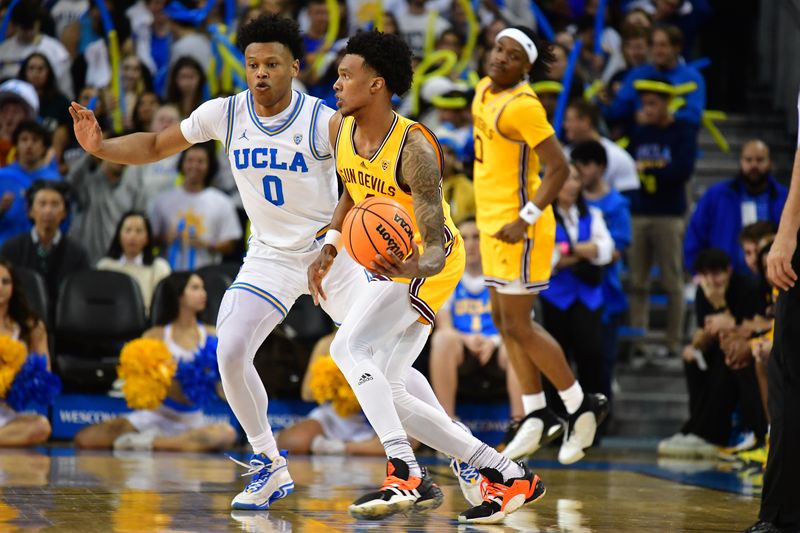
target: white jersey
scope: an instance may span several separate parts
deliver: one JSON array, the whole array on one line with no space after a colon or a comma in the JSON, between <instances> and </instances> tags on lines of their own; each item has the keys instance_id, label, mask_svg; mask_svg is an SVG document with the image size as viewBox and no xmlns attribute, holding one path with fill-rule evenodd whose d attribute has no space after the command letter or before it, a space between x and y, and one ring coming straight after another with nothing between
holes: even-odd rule
<instances>
[{"instance_id":1,"label":"white jersey","mask_svg":"<svg viewBox=\"0 0 800 533\"><path fill-rule=\"evenodd\" d=\"M293 90L290 106L274 117L257 117L251 92L247 90L230 97L211 100L198 107L180 126L184 136L191 144L215 139L224 143L244 208L251 223L251 235L247 257L267 256L270 249L297 252L309 251L328 229L337 201L337 181L328 132L328 122L334 112L318 99Z\"/></svg>"}]
</instances>

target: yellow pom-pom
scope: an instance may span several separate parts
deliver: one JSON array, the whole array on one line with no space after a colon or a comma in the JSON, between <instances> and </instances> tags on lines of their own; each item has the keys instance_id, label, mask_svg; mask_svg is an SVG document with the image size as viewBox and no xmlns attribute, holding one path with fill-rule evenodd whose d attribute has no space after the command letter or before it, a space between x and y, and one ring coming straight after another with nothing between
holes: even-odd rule
<instances>
[{"instance_id":1,"label":"yellow pom-pom","mask_svg":"<svg viewBox=\"0 0 800 533\"><path fill-rule=\"evenodd\" d=\"M326 355L318 358L311 366L310 388L315 401L321 404L330 402L335 412L340 416L344 417L356 414L360 411L360 405L348 383L336 364L331 357Z\"/></svg>"},{"instance_id":2,"label":"yellow pom-pom","mask_svg":"<svg viewBox=\"0 0 800 533\"><path fill-rule=\"evenodd\" d=\"M0 336L0 398L4 398L7 394L11 386L16 375L23 365L27 356L27 349L24 343L7 336Z\"/></svg>"},{"instance_id":3,"label":"yellow pom-pom","mask_svg":"<svg viewBox=\"0 0 800 533\"><path fill-rule=\"evenodd\" d=\"M122 388L128 406L133 409L154 409L160 406L164 400L176 371L177 365L165 343L161 340L140 338L126 343L121 352L118 373L119 377L124 380Z\"/></svg>"}]
</instances>

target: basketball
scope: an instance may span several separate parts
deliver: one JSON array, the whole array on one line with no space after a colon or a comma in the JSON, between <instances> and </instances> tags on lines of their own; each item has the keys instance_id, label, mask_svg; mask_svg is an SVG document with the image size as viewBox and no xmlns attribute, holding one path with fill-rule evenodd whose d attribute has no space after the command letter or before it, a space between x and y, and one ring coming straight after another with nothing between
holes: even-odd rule
<instances>
[{"instance_id":1,"label":"basketball","mask_svg":"<svg viewBox=\"0 0 800 533\"><path fill-rule=\"evenodd\" d=\"M346 250L355 261L368 268L377 254L400 261L404 260L411 251L411 244L414 232L411 216L397 201L383 197L372 197L359 202L347 214L343 224L342 237Z\"/></svg>"}]
</instances>

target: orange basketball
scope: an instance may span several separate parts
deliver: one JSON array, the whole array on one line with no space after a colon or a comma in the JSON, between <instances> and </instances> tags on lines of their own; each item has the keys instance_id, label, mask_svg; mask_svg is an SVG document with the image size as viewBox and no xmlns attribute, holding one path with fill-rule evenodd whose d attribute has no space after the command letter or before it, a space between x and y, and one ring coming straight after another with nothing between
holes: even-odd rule
<instances>
[{"instance_id":1,"label":"orange basketball","mask_svg":"<svg viewBox=\"0 0 800 533\"><path fill-rule=\"evenodd\" d=\"M347 214L343 224L342 237L346 250L354 260L367 268L377 254L400 261L406 258L412 249L411 244L414 232L411 216L399 203L389 198L381 197L370 197L355 205Z\"/></svg>"}]
</instances>

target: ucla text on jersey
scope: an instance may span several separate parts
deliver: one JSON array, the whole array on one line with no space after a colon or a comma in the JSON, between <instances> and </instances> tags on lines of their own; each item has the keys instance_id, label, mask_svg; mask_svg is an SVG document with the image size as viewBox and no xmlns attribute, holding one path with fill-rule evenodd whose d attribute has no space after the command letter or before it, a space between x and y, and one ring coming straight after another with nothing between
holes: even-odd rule
<instances>
[{"instance_id":1,"label":"ucla text on jersey","mask_svg":"<svg viewBox=\"0 0 800 533\"><path fill-rule=\"evenodd\" d=\"M250 91L244 91L225 100L226 118L225 147L244 207L251 222L251 252L256 242L287 250L305 250L324 235L331 220L338 197L334 162L328 146L328 121L333 112L318 99L293 90L291 103L287 109L275 117L258 117Z\"/></svg>"}]
</instances>

